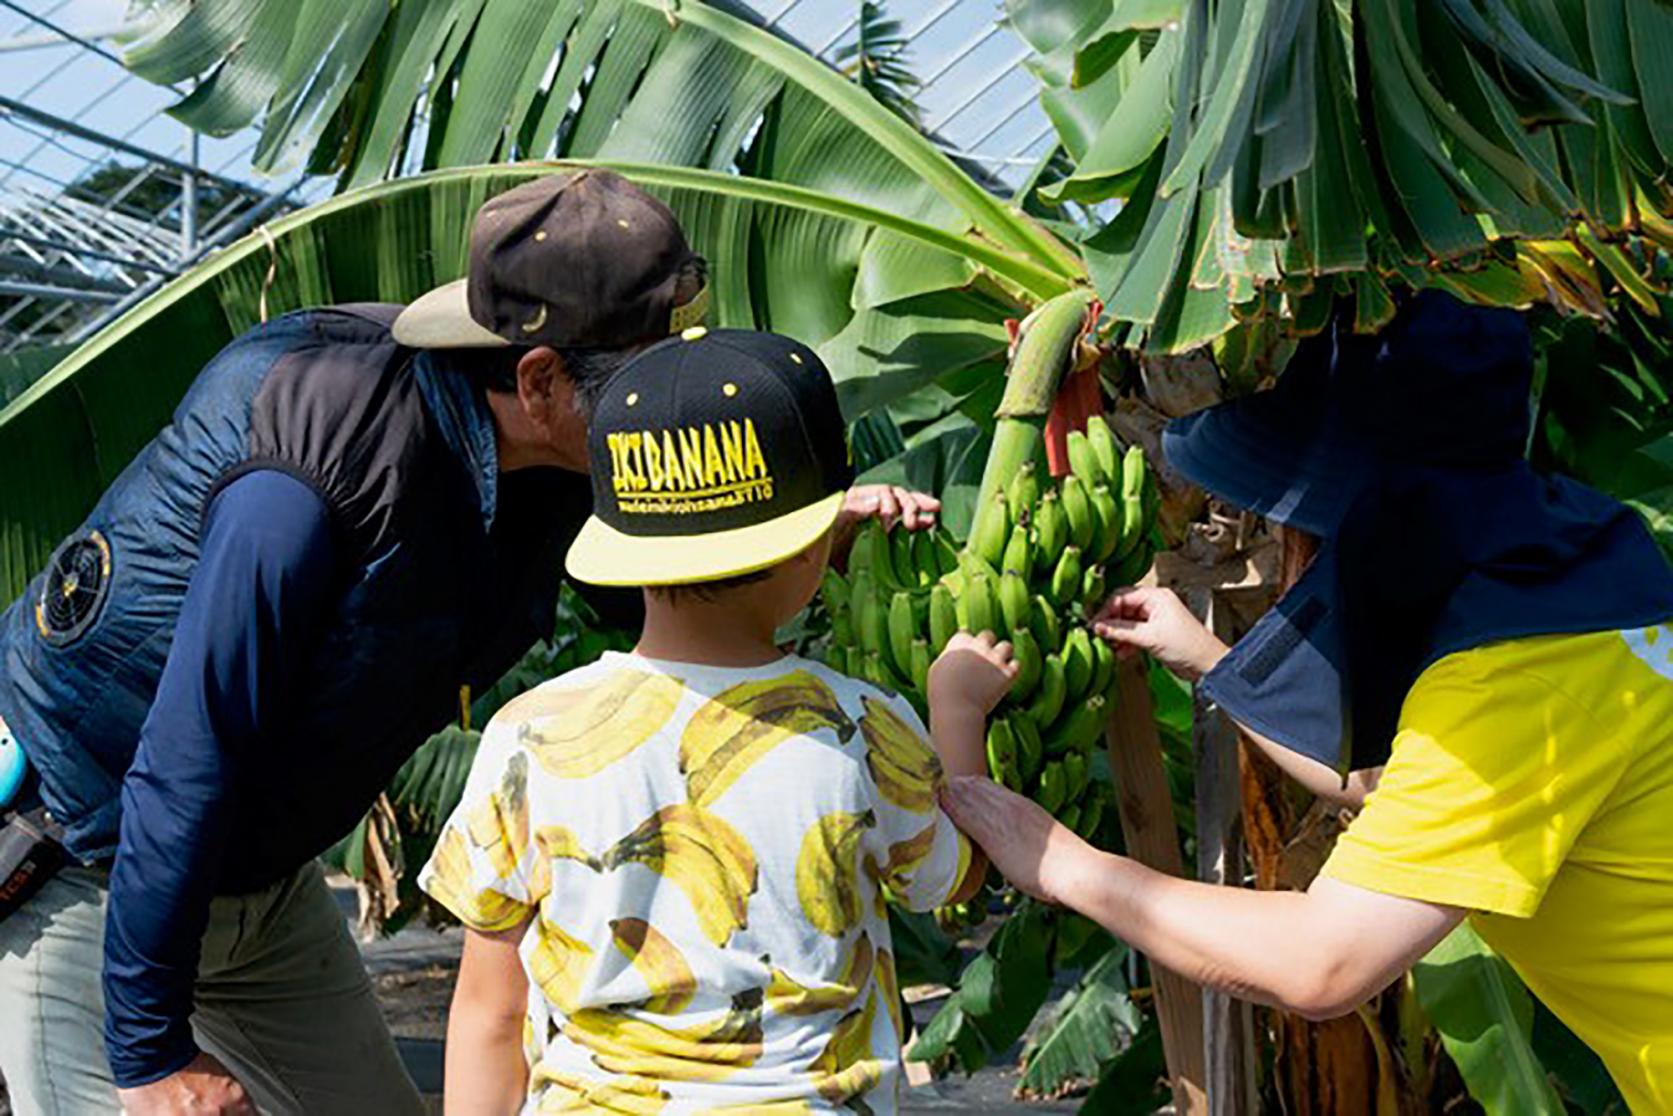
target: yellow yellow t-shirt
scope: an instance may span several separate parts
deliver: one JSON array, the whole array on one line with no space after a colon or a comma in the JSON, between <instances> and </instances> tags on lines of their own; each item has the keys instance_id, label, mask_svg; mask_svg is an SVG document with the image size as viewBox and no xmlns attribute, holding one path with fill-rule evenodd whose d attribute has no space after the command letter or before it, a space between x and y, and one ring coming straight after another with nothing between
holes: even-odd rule
<instances>
[{"instance_id":1,"label":"yellow yellow t-shirt","mask_svg":"<svg viewBox=\"0 0 1673 1116\"><path fill-rule=\"evenodd\" d=\"M1470 909L1479 935L1510 962L1537 996L1601 1056L1635 1113L1673 1112L1673 623L1645 629L1518 639L1446 656L1422 674L1406 699L1390 760L1366 807L1342 837L1323 872L1366 889Z\"/></svg>"}]
</instances>

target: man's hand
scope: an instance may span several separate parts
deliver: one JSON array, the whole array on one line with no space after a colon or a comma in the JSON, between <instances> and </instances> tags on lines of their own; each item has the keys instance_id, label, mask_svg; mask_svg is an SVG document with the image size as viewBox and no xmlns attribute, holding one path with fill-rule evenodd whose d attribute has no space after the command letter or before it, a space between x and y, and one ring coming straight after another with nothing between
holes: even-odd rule
<instances>
[{"instance_id":1,"label":"man's hand","mask_svg":"<svg viewBox=\"0 0 1673 1116\"><path fill-rule=\"evenodd\" d=\"M850 488L834 525L832 555L838 565L845 568L848 554L861 525L869 519L878 519L886 529L892 529L897 522L907 530L929 529L936 523L940 502L933 497L897 486L881 485L867 485Z\"/></svg>"},{"instance_id":2,"label":"man's hand","mask_svg":"<svg viewBox=\"0 0 1673 1116\"><path fill-rule=\"evenodd\" d=\"M175 1073L138 1088L118 1090L124 1113L134 1116L256 1116L256 1108L237 1079L212 1055L200 1052L191 1062Z\"/></svg>"},{"instance_id":3,"label":"man's hand","mask_svg":"<svg viewBox=\"0 0 1673 1116\"><path fill-rule=\"evenodd\" d=\"M1211 670L1228 651L1226 645L1203 626L1171 589L1138 587L1118 590L1091 619L1093 632L1113 645L1123 658L1142 651L1150 653L1176 674L1193 682Z\"/></svg>"},{"instance_id":4,"label":"man's hand","mask_svg":"<svg viewBox=\"0 0 1673 1116\"><path fill-rule=\"evenodd\" d=\"M1100 854L1035 803L986 778L966 776L950 779L941 796L941 804L957 826L985 850L991 863L1020 891L1047 902L1069 906L1073 899L1071 882L1097 859Z\"/></svg>"},{"instance_id":5,"label":"man's hand","mask_svg":"<svg viewBox=\"0 0 1673 1116\"><path fill-rule=\"evenodd\" d=\"M976 636L962 631L954 635L930 668L927 686L927 696L933 715L969 708L984 717L993 710L1008 691L1018 670L1010 642L997 642L992 632L985 631Z\"/></svg>"}]
</instances>

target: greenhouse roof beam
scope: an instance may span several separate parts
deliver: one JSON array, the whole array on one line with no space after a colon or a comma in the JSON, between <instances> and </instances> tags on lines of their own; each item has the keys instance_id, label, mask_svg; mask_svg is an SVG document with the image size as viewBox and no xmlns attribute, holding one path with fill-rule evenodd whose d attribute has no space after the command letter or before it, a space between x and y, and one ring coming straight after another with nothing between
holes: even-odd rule
<instances>
[{"instance_id":1,"label":"greenhouse roof beam","mask_svg":"<svg viewBox=\"0 0 1673 1116\"><path fill-rule=\"evenodd\" d=\"M211 179L228 188L248 193L250 189L246 184L145 148L122 139L33 107L5 96L0 96L0 111L11 112L78 138L155 163L173 171Z\"/></svg>"},{"instance_id":2,"label":"greenhouse roof beam","mask_svg":"<svg viewBox=\"0 0 1673 1116\"><path fill-rule=\"evenodd\" d=\"M80 288L59 287L34 283L0 280L0 295L20 296L75 301L113 302L123 295L116 292L99 291Z\"/></svg>"}]
</instances>

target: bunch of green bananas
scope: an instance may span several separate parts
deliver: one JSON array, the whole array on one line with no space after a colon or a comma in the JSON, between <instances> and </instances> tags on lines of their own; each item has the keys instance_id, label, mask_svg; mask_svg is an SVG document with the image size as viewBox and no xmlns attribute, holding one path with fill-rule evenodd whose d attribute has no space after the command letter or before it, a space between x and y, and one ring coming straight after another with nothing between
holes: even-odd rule
<instances>
[{"instance_id":1,"label":"bunch of green bananas","mask_svg":"<svg viewBox=\"0 0 1673 1116\"><path fill-rule=\"evenodd\" d=\"M886 531L874 521L861 531L849 559L848 577L827 570L821 592L831 619L830 664L904 695L925 714L928 668L956 631L990 631L1013 644L1019 669L1009 694L990 719L986 744L990 773L1006 786L1028 795L1084 837L1099 831L1109 802L1107 787L1090 779L1090 758L1101 740L1115 696L1115 655L1110 645L1092 635L1082 619L1114 588L1134 582L1153 561L1157 494L1139 447L1122 448L1101 416L1068 441L1069 473L1055 481L1035 461L1020 461L977 512L968 544L959 551L945 531Z\"/></svg>"}]
</instances>

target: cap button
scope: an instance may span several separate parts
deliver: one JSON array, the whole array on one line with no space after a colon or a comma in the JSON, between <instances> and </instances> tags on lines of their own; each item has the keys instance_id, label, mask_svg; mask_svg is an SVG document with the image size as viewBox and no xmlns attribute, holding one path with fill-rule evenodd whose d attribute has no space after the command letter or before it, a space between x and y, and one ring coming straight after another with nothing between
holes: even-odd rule
<instances>
[{"instance_id":1,"label":"cap button","mask_svg":"<svg viewBox=\"0 0 1673 1116\"><path fill-rule=\"evenodd\" d=\"M683 340L688 341L696 341L707 335L707 327L700 325L685 328L680 335Z\"/></svg>"}]
</instances>

